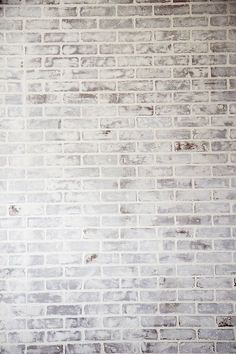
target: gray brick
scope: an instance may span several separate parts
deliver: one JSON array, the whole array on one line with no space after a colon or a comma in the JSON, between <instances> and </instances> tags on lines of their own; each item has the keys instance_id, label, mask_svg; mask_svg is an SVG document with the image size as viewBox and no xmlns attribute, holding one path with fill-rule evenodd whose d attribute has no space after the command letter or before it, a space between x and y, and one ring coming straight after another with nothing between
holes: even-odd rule
<instances>
[{"instance_id":1,"label":"gray brick","mask_svg":"<svg viewBox=\"0 0 236 354\"><path fill-rule=\"evenodd\" d=\"M62 29L93 29L97 28L97 24L96 20L92 19L63 19L62 22Z\"/></svg>"},{"instance_id":2,"label":"gray brick","mask_svg":"<svg viewBox=\"0 0 236 354\"><path fill-rule=\"evenodd\" d=\"M217 343L217 344L216 348L217 352L222 353L226 352L230 353L234 353L235 351L235 341L233 342L221 342Z\"/></svg>"},{"instance_id":3,"label":"gray brick","mask_svg":"<svg viewBox=\"0 0 236 354\"><path fill-rule=\"evenodd\" d=\"M141 318L141 323L143 327L174 327L176 324L176 317L172 316L155 316L145 317L145 316Z\"/></svg>"},{"instance_id":4,"label":"gray brick","mask_svg":"<svg viewBox=\"0 0 236 354\"><path fill-rule=\"evenodd\" d=\"M184 329L161 329L160 332L161 339L166 340L191 340L196 338L196 335L194 330Z\"/></svg>"},{"instance_id":5,"label":"gray brick","mask_svg":"<svg viewBox=\"0 0 236 354\"><path fill-rule=\"evenodd\" d=\"M63 353L63 346L61 345L32 345L27 347L27 352L30 354L42 354L46 352L49 354L59 354Z\"/></svg>"},{"instance_id":6,"label":"gray brick","mask_svg":"<svg viewBox=\"0 0 236 354\"><path fill-rule=\"evenodd\" d=\"M220 304L214 303L202 303L198 304L198 311L199 313L208 314L223 313L230 314L234 311L233 310L232 304L224 304L218 303ZM220 317L218 317L219 319L219 323L221 322Z\"/></svg>"},{"instance_id":7,"label":"gray brick","mask_svg":"<svg viewBox=\"0 0 236 354\"><path fill-rule=\"evenodd\" d=\"M81 306L75 305L77 306L71 305L53 305L47 307L47 314L50 315L70 315L81 314L82 311Z\"/></svg>"},{"instance_id":8,"label":"gray brick","mask_svg":"<svg viewBox=\"0 0 236 354\"><path fill-rule=\"evenodd\" d=\"M127 316L114 316L112 317L105 317L103 321L104 322L104 326L110 328L115 328L118 326L121 328L128 328L128 329L132 328L136 328L138 323L138 319L137 317Z\"/></svg>"},{"instance_id":9,"label":"gray brick","mask_svg":"<svg viewBox=\"0 0 236 354\"><path fill-rule=\"evenodd\" d=\"M85 337L87 340L100 341L105 341L118 340L120 339L120 335L119 331L115 330L110 330L104 329L99 330L95 329L96 330L86 330L85 333Z\"/></svg>"},{"instance_id":10,"label":"gray brick","mask_svg":"<svg viewBox=\"0 0 236 354\"><path fill-rule=\"evenodd\" d=\"M101 19L99 22L99 27L102 29L118 29L122 28L124 29L129 28L133 28L133 20L131 19Z\"/></svg>"},{"instance_id":11,"label":"gray brick","mask_svg":"<svg viewBox=\"0 0 236 354\"><path fill-rule=\"evenodd\" d=\"M161 28L170 27L170 19L166 18L160 18L162 17L157 18L156 16L156 18L152 17L154 18L149 18L141 19L137 18L135 22L136 27L139 28Z\"/></svg>"},{"instance_id":12,"label":"gray brick","mask_svg":"<svg viewBox=\"0 0 236 354\"><path fill-rule=\"evenodd\" d=\"M209 40L213 41L220 40L226 40L226 31L218 30L198 30L194 30L192 34L193 39L196 40ZM216 51L213 49L215 45L214 43L211 47L212 51ZM221 43L217 44L220 45L220 44Z\"/></svg>"},{"instance_id":13,"label":"gray brick","mask_svg":"<svg viewBox=\"0 0 236 354\"><path fill-rule=\"evenodd\" d=\"M115 352L124 353L128 352L131 353L135 353L138 349L138 345L133 343L120 343L113 342L109 343L105 343L104 345L104 349L105 353L114 353L115 350Z\"/></svg>"},{"instance_id":14,"label":"gray brick","mask_svg":"<svg viewBox=\"0 0 236 354\"><path fill-rule=\"evenodd\" d=\"M150 6L143 6L139 5L141 6L118 6L117 12L118 16L148 16L152 15L152 7Z\"/></svg>"},{"instance_id":15,"label":"gray brick","mask_svg":"<svg viewBox=\"0 0 236 354\"><path fill-rule=\"evenodd\" d=\"M152 32L148 31L137 31L133 32L122 32L118 33L120 43L121 42L146 42L151 41L152 37Z\"/></svg>"},{"instance_id":16,"label":"gray brick","mask_svg":"<svg viewBox=\"0 0 236 354\"><path fill-rule=\"evenodd\" d=\"M141 44L137 44L136 46L136 50L138 54L148 54L157 53L155 54L162 53L170 53L171 51L171 44L165 43L161 43L147 44L143 43Z\"/></svg>"},{"instance_id":17,"label":"gray brick","mask_svg":"<svg viewBox=\"0 0 236 354\"><path fill-rule=\"evenodd\" d=\"M45 19L38 19L36 20L26 20L26 24L25 25L27 30L52 30L59 29L59 20L53 20L49 21Z\"/></svg>"},{"instance_id":18,"label":"gray brick","mask_svg":"<svg viewBox=\"0 0 236 354\"><path fill-rule=\"evenodd\" d=\"M218 65L225 64L226 64L226 56L222 54L218 55L192 55L192 64L195 65L215 65L220 64Z\"/></svg>"},{"instance_id":19,"label":"gray brick","mask_svg":"<svg viewBox=\"0 0 236 354\"><path fill-rule=\"evenodd\" d=\"M155 340L158 338L158 334L156 330L154 329L143 329L137 330L133 329L129 330L129 329L123 331L123 338L127 340L137 339L138 338L148 340Z\"/></svg>"},{"instance_id":20,"label":"gray brick","mask_svg":"<svg viewBox=\"0 0 236 354\"><path fill-rule=\"evenodd\" d=\"M166 5L154 6L154 14L158 16L163 15L169 16L170 15L186 15L190 13L189 5L180 5L177 4L173 5Z\"/></svg>"},{"instance_id":21,"label":"gray brick","mask_svg":"<svg viewBox=\"0 0 236 354\"><path fill-rule=\"evenodd\" d=\"M211 339L220 340L234 340L234 334L232 330L230 329L218 329L214 330L204 329L200 329L198 333L199 340L200 339L207 340Z\"/></svg>"},{"instance_id":22,"label":"gray brick","mask_svg":"<svg viewBox=\"0 0 236 354\"><path fill-rule=\"evenodd\" d=\"M45 7L44 11L44 15L47 17L76 17L77 15L76 7L64 7L58 8L60 7Z\"/></svg>"},{"instance_id":23,"label":"gray brick","mask_svg":"<svg viewBox=\"0 0 236 354\"><path fill-rule=\"evenodd\" d=\"M191 344L188 342L184 343L181 343L180 346L180 353L188 353L191 347L191 350L197 353L197 352L204 353L212 353L215 351L215 347L213 342L191 342Z\"/></svg>"},{"instance_id":24,"label":"gray brick","mask_svg":"<svg viewBox=\"0 0 236 354\"><path fill-rule=\"evenodd\" d=\"M67 318L66 321L66 327L69 328L79 328L77 327L84 328L89 328L98 327L100 324L100 322L98 318L92 317L81 317L77 318Z\"/></svg>"},{"instance_id":25,"label":"gray brick","mask_svg":"<svg viewBox=\"0 0 236 354\"><path fill-rule=\"evenodd\" d=\"M73 341L77 341L81 339L81 333L78 331L48 331L47 334L47 341L50 342L62 342Z\"/></svg>"},{"instance_id":26,"label":"gray brick","mask_svg":"<svg viewBox=\"0 0 236 354\"><path fill-rule=\"evenodd\" d=\"M92 354L97 353L101 353L101 345L97 343L93 344L86 343L84 344L80 343L82 344L66 344L66 354L75 354L79 353L84 354L88 353L88 352Z\"/></svg>"},{"instance_id":27,"label":"gray brick","mask_svg":"<svg viewBox=\"0 0 236 354\"><path fill-rule=\"evenodd\" d=\"M203 16L203 17L198 16L195 16L191 17L175 17L173 21L174 28L175 27L196 27L200 26L203 27L207 26L208 20L208 18Z\"/></svg>"},{"instance_id":28,"label":"gray brick","mask_svg":"<svg viewBox=\"0 0 236 354\"><path fill-rule=\"evenodd\" d=\"M173 342L168 343L164 343L158 342L160 343L148 342L144 342L142 345L142 353L152 353L163 352L172 353L176 353L178 352L178 348L177 343Z\"/></svg>"},{"instance_id":29,"label":"gray brick","mask_svg":"<svg viewBox=\"0 0 236 354\"><path fill-rule=\"evenodd\" d=\"M220 14L225 13L226 9L226 6L223 4L203 4L199 5L193 5L192 8L192 13L195 14Z\"/></svg>"},{"instance_id":30,"label":"gray brick","mask_svg":"<svg viewBox=\"0 0 236 354\"><path fill-rule=\"evenodd\" d=\"M80 16L83 17L90 17L107 16L114 16L115 14L115 7L110 6L104 7L106 6L102 7L98 6L99 7L93 6L94 7L86 6L85 6L80 8Z\"/></svg>"},{"instance_id":31,"label":"gray brick","mask_svg":"<svg viewBox=\"0 0 236 354\"><path fill-rule=\"evenodd\" d=\"M1 19L0 29L3 30L22 30L23 26L22 20L13 20L5 19Z\"/></svg>"},{"instance_id":32,"label":"gray brick","mask_svg":"<svg viewBox=\"0 0 236 354\"><path fill-rule=\"evenodd\" d=\"M210 327L214 326L214 318L210 316L179 316L179 325L182 327Z\"/></svg>"}]
</instances>

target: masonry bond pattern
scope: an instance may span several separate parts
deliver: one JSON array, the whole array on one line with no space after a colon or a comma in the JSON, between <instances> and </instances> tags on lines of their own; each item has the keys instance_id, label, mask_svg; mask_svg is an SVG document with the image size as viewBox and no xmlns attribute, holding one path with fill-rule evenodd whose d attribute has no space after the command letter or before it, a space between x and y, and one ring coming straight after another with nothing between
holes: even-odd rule
<instances>
[{"instance_id":1,"label":"masonry bond pattern","mask_svg":"<svg viewBox=\"0 0 236 354\"><path fill-rule=\"evenodd\" d=\"M0 13L0 313L0 354L67 354L218 353L227 354L236 353L235 328L236 271L236 1L224 0L1 0Z\"/></svg>"}]
</instances>

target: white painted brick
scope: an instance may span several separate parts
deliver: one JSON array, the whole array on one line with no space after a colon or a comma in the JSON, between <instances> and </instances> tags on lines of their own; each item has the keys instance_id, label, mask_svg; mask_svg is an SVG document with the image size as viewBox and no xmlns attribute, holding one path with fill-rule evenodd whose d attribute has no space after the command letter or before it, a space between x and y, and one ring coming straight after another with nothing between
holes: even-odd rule
<instances>
[{"instance_id":1,"label":"white painted brick","mask_svg":"<svg viewBox=\"0 0 236 354\"><path fill-rule=\"evenodd\" d=\"M0 313L0 352L5 354L168 353L235 353L235 293L236 179L235 79L236 73L235 20L236 8L233 1L164 0L27 0L24 4L18 0L3 0L0 11L0 131Z\"/></svg>"}]
</instances>

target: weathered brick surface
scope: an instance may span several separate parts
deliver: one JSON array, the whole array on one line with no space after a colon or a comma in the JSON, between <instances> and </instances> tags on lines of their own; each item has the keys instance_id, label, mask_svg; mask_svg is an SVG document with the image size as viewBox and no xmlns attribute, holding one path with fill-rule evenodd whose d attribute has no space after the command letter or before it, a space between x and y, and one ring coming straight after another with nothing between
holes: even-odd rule
<instances>
[{"instance_id":1,"label":"weathered brick surface","mask_svg":"<svg viewBox=\"0 0 236 354\"><path fill-rule=\"evenodd\" d=\"M0 354L66 354L219 353L226 354L235 353L236 251L236 11L235 0L2 0L0 7Z\"/></svg>"}]
</instances>

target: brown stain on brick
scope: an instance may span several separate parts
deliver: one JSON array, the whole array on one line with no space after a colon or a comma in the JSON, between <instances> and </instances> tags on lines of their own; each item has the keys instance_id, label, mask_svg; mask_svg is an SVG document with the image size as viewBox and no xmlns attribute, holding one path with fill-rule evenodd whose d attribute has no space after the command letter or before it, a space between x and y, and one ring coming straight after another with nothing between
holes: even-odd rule
<instances>
[{"instance_id":1,"label":"brown stain on brick","mask_svg":"<svg viewBox=\"0 0 236 354\"><path fill-rule=\"evenodd\" d=\"M201 144L199 143L192 142L188 141L176 141L174 145L174 151L195 151L202 152L207 151L207 148L206 144L202 142Z\"/></svg>"},{"instance_id":2,"label":"brown stain on brick","mask_svg":"<svg viewBox=\"0 0 236 354\"><path fill-rule=\"evenodd\" d=\"M182 143L178 142L176 143L175 144L175 151L182 151L193 150L198 147L197 146L195 143L193 143L188 142Z\"/></svg>"},{"instance_id":3,"label":"brown stain on brick","mask_svg":"<svg viewBox=\"0 0 236 354\"><path fill-rule=\"evenodd\" d=\"M218 323L218 327L233 327L232 322L231 323L232 318L233 317L229 316L224 318Z\"/></svg>"},{"instance_id":4,"label":"brown stain on brick","mask_svg":"<svg viewBox=\"0 0 236 354\"><path fill-rule=\"evenodd\" d=\"M199 281L196 282L196 287L201 288L202 288L202 287Z\"/></svg>"},{"instance_id":5,"label":"brown stain on brick","mask_svg":"<svg viewBox=\"0 0 236 354\"><path fill-rule=\"evenodd\" d=\"M191 150L195 148L196 146L196 144L187 142L185 146L186 150Z\"/></svg>"},{"instance_id":6,"label":"brown stain on brick","mask_svg":"<svg viewBox=\"0 0 236 354\"><path fill-rule=\"evenodd\" d=\"M90 256L86 258L86 263L90 263L94 261L92 260L94 260L98 257L97 254L94 254L90 255Z\"/></svg>"},{"instance_id":7,"label":"brown stain on brick","mask_svg":"<svg viewBox=\"0 0 236 354\"><path fill-rule=\"evenodd\" d=\"M166 278L162 278L160 281L160 285L162 286L165 285L166 281Z\"/></svg>"},{"instance_id":8,"label":"brown stain on brick","mask_svg":"<svg viewBox=\"0 0 236 354\"><path fill-rule=\"evenodd\" d=\"M175 142L175 151L180 151L181 149L181 145L178 141L176 144Z\"/></svg>"},{"instance_id":9,"label":"brown stain on brick","mask_svg":"<svg viewBox=\"0 0 236 354\"><path fill-rule=\"evenodd\" d=\"M105 130L104 133L104 135L109 135L111 132L111 130Z\"/></svg>"},{"instance_id":10,"label":"brown stain on brick","mask_svg":"<svg viewBox=\"0 0 236 354\"><path fill-rule=\"evenodd\" d=\"M179 234L184 235L188 237L192 237L191 236L188 230L180 229L176 230L176 233Z\"/></svg>"},{"instance_id":11,"label":"brown stain on brick","mask_svg":"<svg viewBox=\"0 0 236 354\"><path fill-rule=\"evenodd\" d=\"M14 216L18 215L20 211L20 208L15 206L16 205L11 205L9 208L9 215Z\"/></svg>"},{"instance_id":12,"label":"brown stain on brick","mask_svg":"<svg viewBox=\"0 0 236 354\"><path fill-rule=\"evenodd\" d=\"M195 242L197 241L191 241L191 248L194 249L200 250L203 249L209 249L210 247L210 246L203 242L199 241Z\"/></svg>"}]
</instances>

